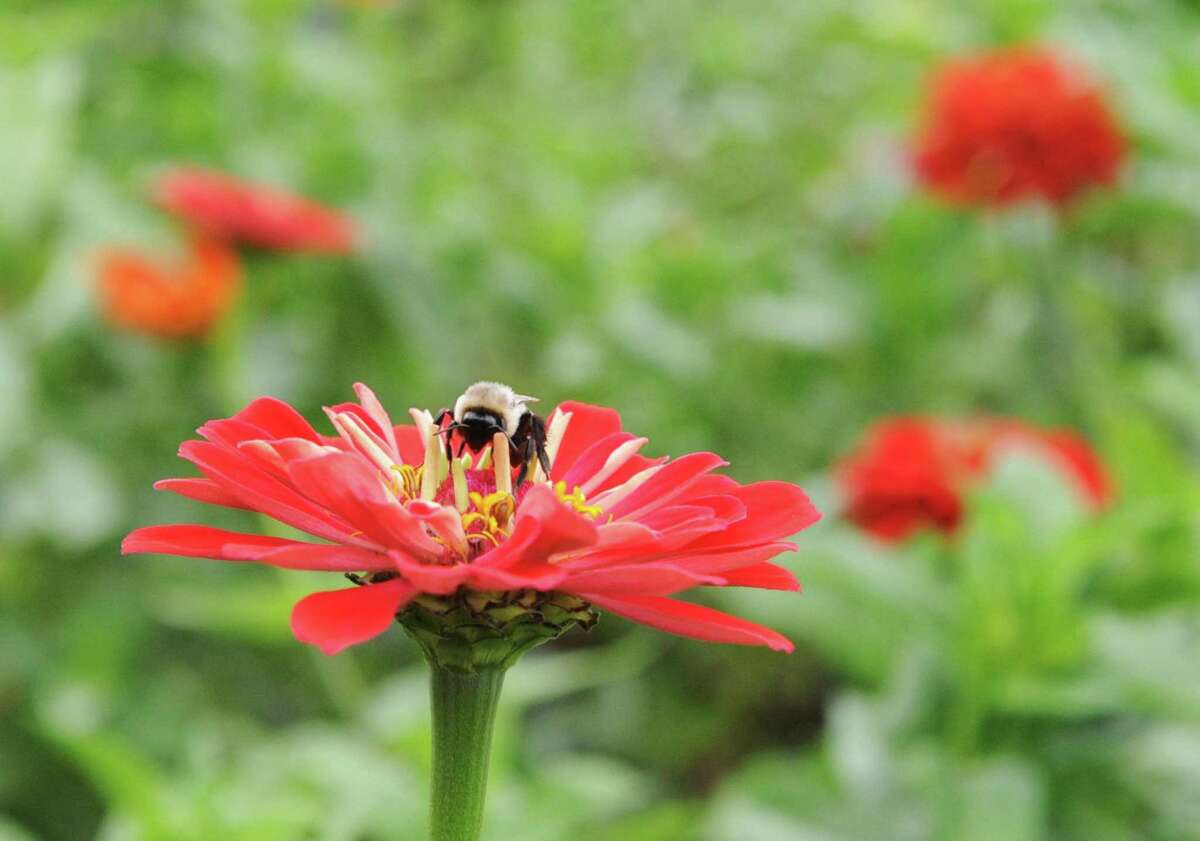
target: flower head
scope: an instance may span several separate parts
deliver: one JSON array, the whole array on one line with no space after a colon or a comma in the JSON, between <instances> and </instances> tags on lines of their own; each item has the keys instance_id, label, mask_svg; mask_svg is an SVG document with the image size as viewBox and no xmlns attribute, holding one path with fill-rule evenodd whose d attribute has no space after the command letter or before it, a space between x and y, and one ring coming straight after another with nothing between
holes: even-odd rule
<instances>
[{"instance_id":1,"label":"flower head","mask_svg":"<svg viewBox=\"0 0 1200 841\"><path fill-rule=\"evenodd\" d=\"M167 170L155 180L152 192L155 202L169 212L215 237L270 250L300 252L347 253L354 247L356 233L352 221L344 215L308 199L271 187L244 181L220 172L192 167L180 167Z\"/></svg>"},{"instance_id":2,"label":"flower head","mask_svg":"<svg viewBox=\"0 0 1200 841\"><path fill-rule=\"evenodd\" d=\"M1101 92L1077 71L1052 53L1031 48L1014 48L948 63L931 80L923 125L915 142L914 163L918 179L934 193L951 202L966 205L1002 206L1035 197L1062 207L1088 187L1113 183L1125 153L1125 140Z\"/></svg>"},{"instance_id":3,"label":"flower head","mask_svg":"<svg viewBox=\"0 0 1200 841\"><path fill-rule=\"evenodd\" d=\"M98 260L98 292L103 310L110 322L122 328L162 338L184 338L201 336L208 332L229 308L239 292L242 280L241 267L236 254L220 241L199 237L190 242L188 254L174 265L162 264L134 251L113 249L100 253Z\"/></svg>"},{"instance_id":4,"label":"flower head","mask_svg":"<svg viewBox=\"0 0 1200 841\"><path fill-rule=\"evenodd\" d=\"M576 623L588 624L599 608L662 630L699 639L792 650L791 642L767 628L672 596L699 586L742 586L796 591L795 577L768 559L795 547L784 539L814 523L820 517L800 488L779 481L744 485L712 471L726 463L712 453L694 453L670 460L639 455L647 440L623 431L617 411L568 401L546 418L550 476L534 467L528 481L516 485L503 432L478 454L446 457L441 430L426 411L410 410L414 425L395 425L370 388L355 386L360 402L325 409L337 436L323 436L290 406L272 398L259 398L232 418L208 422L179 452L204 475L163 481L155 486L207 503L258 511L324 541L318 542L234 533L201 525L168 525L137 529L123 541L124 552L155 552L350 574L355 586L309 595L295 606L291 624L297 637L331 654L382 633L397 615L432 657L451 660L483 656L509 661L521 650Z\"/></svg>"},{"instance_id":5,"label":"flower head","mask_svg":"<svg viewBox=\"0 0 1200 841\"><path fill-rule=\"evenodd\" d=\"M1056 466L1078 491L1081 502L1095 510L1109 504L1113 493L1110 478L1088 444L1070 430L1044 430L1015 419L985 418L965 421L896 416L873 425L856 451L842 461L835 472L846 498L846 516L872 535L887 541L901 540L923 528L931 528L951 535L962 522L964 492L984 479L1003 454L1017 448L1030 449Z\"/></svg>"}]
</instances>

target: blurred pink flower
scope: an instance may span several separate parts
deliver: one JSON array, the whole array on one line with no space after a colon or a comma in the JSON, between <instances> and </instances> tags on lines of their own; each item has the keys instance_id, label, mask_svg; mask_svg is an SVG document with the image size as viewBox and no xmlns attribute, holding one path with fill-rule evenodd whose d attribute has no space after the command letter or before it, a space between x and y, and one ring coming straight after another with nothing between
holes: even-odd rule
<instances>
[{"instance_id":1,"label":"blurred pink flower","mask_svg":"<svg viewBox=\"0 0 1200 841\"><path fill-rule=\"evenodd\" d=\"M347 253L354 248L357 236L355 225L349 217L306 198L272 187L244 181L217 171L192 167L178 167L167 170L155 179L152 191L154 201L164 209L213 236L232 242L271 250L297 252Z\"/></svg>"}]
</instances>

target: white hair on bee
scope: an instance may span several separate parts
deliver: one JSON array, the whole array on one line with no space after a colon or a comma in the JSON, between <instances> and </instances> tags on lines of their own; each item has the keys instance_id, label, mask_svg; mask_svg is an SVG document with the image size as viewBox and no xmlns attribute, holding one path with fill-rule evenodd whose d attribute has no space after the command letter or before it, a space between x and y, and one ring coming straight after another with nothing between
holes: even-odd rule
<instances>
[{"instance_id":1,"label":"white hair on bee","mask_svg":"<svg viewBox=\"0 0 1200 841\"><path fill-rule=\"evenodd\" d=\"M442 409L433 421L442 437L447 461L454 459L453 448L457 442L459 456L467 447L474 453L481 452L490 445L496 464L510 464L519 470L516 480L517 488L525 480L533 464L535 480L544 479L550 475L551 466L547 450L547 430L545 420L530 410L526 404L538 401L533 396L518 394L506 384L492 381L480 381L469 386L456 400L452 409ZM497 489L506 484L498 480Z\"/></svg>"},{"instance_id":2,"label":"white hair on bee","mask_svg":"<svg viewBox=\"0 0 1200 841\"><path fill-rule=\"evenodd\" d=\"M515 434L522 415L527 411L526 403L537 402L537 398L526 395L519 395L508 385L492 381L480 381L469 386L455 402L453 413L454 420L459 423L463 421L465 412L473 410L489 412L499 417L508 435Z\"/></svg>"}]
</instances>

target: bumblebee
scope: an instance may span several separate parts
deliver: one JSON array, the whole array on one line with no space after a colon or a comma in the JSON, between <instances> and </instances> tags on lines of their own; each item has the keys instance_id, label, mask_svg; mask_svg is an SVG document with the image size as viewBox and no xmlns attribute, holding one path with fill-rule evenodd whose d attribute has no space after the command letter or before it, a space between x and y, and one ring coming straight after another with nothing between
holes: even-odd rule
<instances>
[{"instance_id":1,"label":"bumblebee","mask_svg":"<svg viewBox=\"0 0 1200 841\"><path fill-rule=\"evenodd\" d=\"M453 409L442 409L434 420L444 437L447 458L453 457L453 438L457 434L459 441L457 454L461 455L465 447L476 453L490 443L497 432L504 433L509 443L511 463L520 467L516 482L517 488L525 479L531 462L536 458L546 476L550 476L550 464L546 449L546 425L543 419L528 408L526 404L536 402L538 398L517 394L508 386L497 382L481 381L469 386L455 401ZM443 426L448 418L450 423Z\"/></svg>"}]
</instances>

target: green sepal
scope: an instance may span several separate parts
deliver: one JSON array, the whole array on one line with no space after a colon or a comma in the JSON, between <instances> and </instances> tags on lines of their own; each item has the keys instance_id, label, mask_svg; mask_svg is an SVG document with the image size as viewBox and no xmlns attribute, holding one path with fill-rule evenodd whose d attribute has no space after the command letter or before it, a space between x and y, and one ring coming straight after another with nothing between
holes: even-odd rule
<instances>
[{"instance_id":1,"label":"green sepal","mask_svg":"<svg viewBox=\"0 0 1200 841\"><path fill-rule=\"evenodd\" d=\"M483 592L461 590L448 596L421 595L396 617L409 634L422 648L428 660L435 666L465 672L510 668L527 651L559 636L576 625L589 629L599 616L584 600L566 594L537 592L532 590Z\"/></svg>"}]
</instances>

